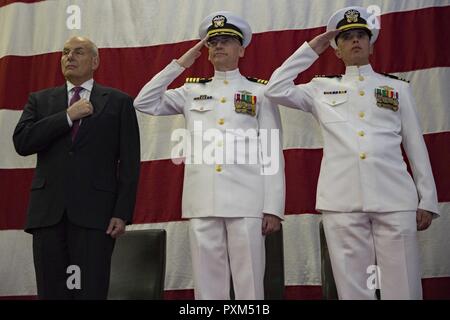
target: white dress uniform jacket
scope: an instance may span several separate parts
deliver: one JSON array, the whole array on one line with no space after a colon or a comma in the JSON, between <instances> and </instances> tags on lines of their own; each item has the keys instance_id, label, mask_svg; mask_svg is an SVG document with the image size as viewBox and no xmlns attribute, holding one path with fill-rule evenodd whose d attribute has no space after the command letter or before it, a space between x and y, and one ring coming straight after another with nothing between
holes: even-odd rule
<instances>
[{"instance_id":1,"label":"white dress uniform jacket","mask_svg":"<svg viewBox=\"0 0 450 320\"><path fill-rule=\"evenodd\" d=\"M136 109L152 115L161 115L184 114L186 127L195 142L201 140L206 131L219 133L223 140L214 137L211 141L215 146L227 150L236 150L236 144L243 145L245 140L256 142L257 150L254 155L248 147L244 150L238 148L234 157L237 162L238 157L245 156L246 164L227 164L232 152L226 152L222 163L208 163L204 158L201 164L195 164L200 155L197 149L191 146L191 156L187 155L186 161L190 160L192 164L186 163L185 170L182 206L182 214L184 218L216 217L255 217L262 218L262 213L270 213L283 219L285 195L284 168L281 139L281 123L278 108L264 96L265 85L250 81L239 73L238 69L227 72L216 72L212 80L204 83L186 83L180 88L167 90L168 85L185 70L174 60L142 88L134 103ZM256 107L254 115L236 112L235 107L236 94L256 97ZM270 130L275 129L279 135L267 145L259 138L265 134L262 129ZM263 167L260 160L266 163L271 161L264 154L279 158ZM255 135L250 134L246 135L246 130L254 131ZM262 152L267 146L268 152ZM253 159L250 164L249 157ZM275 142L275 147L270 147Z\"/></svg>"},{"instance_id":2,"label":"white dress uniform jacket","mask_svg":"<svg viewBox=\"0 0 450 320\"><path fill-rule=\"evenodd\" d=\"M324 141L323 154L316 198L316 210L347 212L373 212L416 211L417 207L437 214L437 195L428 155L415 107L415 103L408 83L376 73L370 65L347 67L344 76L331 78L323 77L314 79L309 83L296 86L293 81L299 74L308 68L319 57L306 42L273 73L265 94L278 104L311 112L321 126ZM398 102L398 111L394 108L377 106L376 94L385 90ZM414 179L410 175L402 155L401 144L402 144L410 163Z\"/></svg>"}]
</instances>

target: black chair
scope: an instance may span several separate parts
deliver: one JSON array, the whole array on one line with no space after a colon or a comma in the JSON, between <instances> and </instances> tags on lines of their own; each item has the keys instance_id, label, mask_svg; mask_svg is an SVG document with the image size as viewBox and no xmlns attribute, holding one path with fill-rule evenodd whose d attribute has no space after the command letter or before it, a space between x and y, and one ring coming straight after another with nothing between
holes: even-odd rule
<instances>
[{"instance_id":1,"label":"black chair","mask_svg":"<svg viewBox=\"0 0 450 320\"><path fill-rule=\"evenodd\" d=\"M321 264L321 269L322 291L322 298L328 300L337 300L338 296L334 278L327 244L326 240L322 220L319 224L320 240Z\"/></svg>"},{"instance_id":2,"label":"black chair","mask_svg":"<svg viewBox=\"0 0 450 320\"><path fill-rule=\"evenodd\" d=\"M144 300L155 299L163 299L165 274L166 254L166 231L163 229L151 229L149 230L136 230L128 231L123 235L117 239L112 258L110 283L108 299Z\"/></svg>"},{"instance_id":3,"label":"black chair","mask_svg":"<svg viewBox=\"0 0 450 320\"><path fill-rule=\"evenodd\" d=\"M284 269L284 256L283 235L282 226L280 230L269 235L265 239L266 262L264 280L264 294L265 300L282 300L284 297L285 286ZM234 293L232 280L230 280L230 298L234 300Z\"/></svg>"},{"instance_id":4,"label":"black chair","mask_svg":"<svg viewBox=\"0 0 450 320\"><path fill-rule=\"evenodd\" d=\"M284 269L284 257L283 234L282 227L280 230L267 236L265 240L266 262L264 281L264 292L265 300L280 300L284 299L285 286Z\"/></svg>"}]
</instances>

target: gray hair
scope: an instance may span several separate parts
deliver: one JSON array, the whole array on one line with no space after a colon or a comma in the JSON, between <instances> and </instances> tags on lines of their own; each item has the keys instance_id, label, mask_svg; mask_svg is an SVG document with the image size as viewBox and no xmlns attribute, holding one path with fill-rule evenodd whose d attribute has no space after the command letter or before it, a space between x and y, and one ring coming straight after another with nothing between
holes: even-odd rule
<instances>
[{"instance_id":1,"label":"gray hair","mask_svg":"<svg viewBox=\"0 0 450 320\"><path fill-rule=\"evenodd\" d=\"M98 48L95 43L88 38L83 36L72 36L74 37L70 37L66 42L70 41L72 39L77 38L78 40L86 42L94 57L95 57L99 56L99 52Z\"/></svg>"}]
</instances>

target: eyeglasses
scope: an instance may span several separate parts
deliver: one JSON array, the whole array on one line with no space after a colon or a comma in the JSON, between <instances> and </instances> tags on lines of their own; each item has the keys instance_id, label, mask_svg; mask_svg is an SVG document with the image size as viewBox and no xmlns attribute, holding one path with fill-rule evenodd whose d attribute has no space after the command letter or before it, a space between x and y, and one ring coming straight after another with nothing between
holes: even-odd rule
<instances>
[{"instance_id":1,"label":"eyeglasses","mask_svg":"<svg viewBox=\"0 0 450 320\"><path fill-rule=\"evenodd\" d=\"M207 41L206 44L208 48L213 48L220 44L219 43L225 46L229 45L234 42L236 41L240 43L240 42L237 38L230 36L217 36L219 37L215 37L210 40Z\"/></svg>"}]
</instances>

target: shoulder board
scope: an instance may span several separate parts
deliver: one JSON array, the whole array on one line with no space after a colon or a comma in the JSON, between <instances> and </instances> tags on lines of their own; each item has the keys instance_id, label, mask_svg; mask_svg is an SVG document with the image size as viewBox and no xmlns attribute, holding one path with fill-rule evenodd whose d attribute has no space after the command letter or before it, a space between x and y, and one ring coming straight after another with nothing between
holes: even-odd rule
<instances>
[{"instance_id":1,"label":"shoulder board","mask_svg":"<svg viewBox=\"0 0 450 320\"><path fill-rule=\"evenodd\" d=\"M212 78L203 78L193 77L190 77L186 78L185 84L186 83L206 83L212 81Z\"/></svg>"},{"instance_id":2,"label":"shoulder board","mask_svg":"<svg viewBox=\"0 0 450 320\"><path fill-rule=\"evenodd\" d=\"M318 78L340 78L343 76L341 75L316 75L313 77Z\"/></svg>"},{"instance_id":3,"label":"shoulder board","mask_svg":"<svg viewBox=\"0 0 450 320\"><path fill-rule=\"evenodd\" d=\"M402 81L409 83L410 81L407 80L402 78L397 77L397 76L385 73L380 73L383 75L387 77Z\"/></svg>"},{"instance_id":4,"label":"shoulder board","mask_svg":"<svg viewBox=\"0 0 450 320\"><path fill-rule=\"evenodd\" d=\"M252 77L246 77L248 81L259 83L265 85L268 83L268 80L265 80Z\"/></svg>"}]
</instances>

